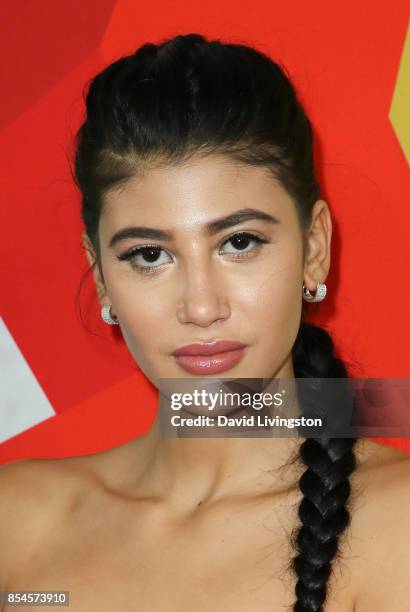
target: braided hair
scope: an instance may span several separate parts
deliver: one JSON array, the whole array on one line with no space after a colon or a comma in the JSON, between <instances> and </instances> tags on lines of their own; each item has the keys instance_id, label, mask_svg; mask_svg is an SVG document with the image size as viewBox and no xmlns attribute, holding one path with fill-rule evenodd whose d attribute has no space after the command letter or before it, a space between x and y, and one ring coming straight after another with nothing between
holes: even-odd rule
<instances>
[{"instance_id":1,"label":"braided hair","mask_svg":"<svg viewBox=\"0 0 410 612\"><path fill-rule=\"evenodd\" d=\"M86 96L86 116L76 136L74 178L82 196L81 212L86 231L96 254L95 264L101 271L98 226L106 192L156 164L177 164L196 154L222 154L242 163L267 168L293 199L303 239L303 253L306 253L306 231L310 224L313 205L320 196L320 188L314 173L312 126L298 99L285 68L262 52L246 45L210 40L199 34L192 33L165 40L159 44L145 43L133 54L120 58L94 77L88 85ZM331 564L338 552L338 539L349 523L348 500L350 492L349 476L355 467L354 439L307 438L300 445L297 458L305 468L298 484L303 495L298 512L301 524L294 532L293 543L298 555L289 563L297 578L295 611L321 612L326 596L326 587L331 571ZM332 339L327 331L304 321L303 316L292 352L294 370L296 378L327 377L343 378L348 376L343 362L334 355Z\"/></svg>"},{"instance_id":2,"label":"braided hair","mask_svg":"<svg viewBox=\"0 0 410 612\"><path fill-rule=\"evenodd\" d=\"M358 438L321 438L305 438L298 450L298 454L291 462L297 461L305 467L298 484L303 496L298 509L301 525L295 528L292 535L292 542L298 553L291 561L289 566L296 574L298 578L295 589L297 598L294 608L295 612L314 612L321 611L327 595L326 585L331 573L331 562L340 554L338 538L350 523L350 515L348 503L351 492L349 477L356 467L354 448ZM342 360L335 356L332 338L326 330L310 323L302 322L292 352L295 378L347 378L347 370Z\"/></svg>"}]
</instances>

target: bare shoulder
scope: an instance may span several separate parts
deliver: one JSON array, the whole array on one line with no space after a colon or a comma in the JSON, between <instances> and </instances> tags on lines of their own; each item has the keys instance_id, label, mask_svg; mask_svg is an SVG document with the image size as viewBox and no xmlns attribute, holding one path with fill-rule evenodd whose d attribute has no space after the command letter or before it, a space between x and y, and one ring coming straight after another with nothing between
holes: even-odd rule
<instances>
[{"instance_id":1,"label":"bare shoulder","mask_svg":"<svg viewBox=\"0 0 410 612\"><path fill-rule=\"evenodd\" d=\"M356 610L362 612L372 609L389 612L395 610L402 609L403 601L410 599L410 585L408 579L410 572L410 524L409 520L410 502L410 453L382 444L367 440L358 445L359 467L352 479L353 491L352 507L351 556L360 587Z\"/></svg>"},{"instance_id":2,"label":"bare shoulder","mask_svg":"<svg viewBox=\"0 0 410 612\"><path fill-rule=\"evenodd\" d=\"M64 513L68 512L86 486L87 481L91 476L84 461L81 457L64 459L35 459L15 461L0 467L0 548L2 552L0 564L0 588L5 584L9 567L17 567L20 552L36 542L41 542L42 536L61 520Z\"/></svg>"},{"instance_id":3,"label":"bare shoulder","mask_svg":"<svg viewBox=\"0 0 410 612\"><path fill-rule=\"evenodd\" d=\"M358 468L353 476L354 504L358 511L371 512L371 516L367 517L375 525L376 520L388 520L391 528L410 530L406 521L405 508L410 509L410 453L393 447L366 439L359 444L357 453L358 463ZM397 525L392 524L393 517L397 519Z\"/></svg>"},{"instance_id":4,"label":"bare shoulder","mask_svg":"<svg viewBox=\"0 0 410 612\"><path fill-rule=\"evenodd\" d=\"M361 439L356 448L357 468L354 477L360 490L363 486L363 502L383 504L383 500L387 499L387 493L391 494L397 502L400 498L409 500L410 490L408 486L410 475L410 453L386 444L382 444L369 439Z\"/></svg>"},{"instance_id":5,"label":"bare shoulder","mask_svg":"<svg viewBox=\"0 0 410 612\"><path fill-rule=\"evenodd\" d=\"M77 493L95 479L96 474L87 456L82 457L78 456L61 459L38 459L20 460L0 466L0 494L2 501L0 508L1 517L3 526L5 517L19 522L29 515L31 523L35 521L40 523L48 520L53 513L74 499Z\"/></svg>"}]
</instances>

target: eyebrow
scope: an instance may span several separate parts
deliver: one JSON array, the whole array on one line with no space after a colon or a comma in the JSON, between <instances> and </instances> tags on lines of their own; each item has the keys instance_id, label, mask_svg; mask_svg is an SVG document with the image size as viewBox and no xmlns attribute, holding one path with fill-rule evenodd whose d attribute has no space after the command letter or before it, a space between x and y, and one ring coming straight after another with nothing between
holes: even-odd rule
<instances>
[{"instance_id":1,"label":"eyebrow","mask_svg":"<svg viewBox=\"0 0 410 612\"><path fill-rule=\"evenodd\" d=\"M245 208L206 224L204 229L207 235L212 236L223 230L239 224L249 220L258 219L273 224L279 224L280 220L273 216L257 209ZM116 244L121 241L132 238L142 238L156 240L167 240L171 241L174 237L172 232L155 228L139 226L130 226L117 231L111 238L108 245L110 249Z\"/></svg>"}]
</instances>

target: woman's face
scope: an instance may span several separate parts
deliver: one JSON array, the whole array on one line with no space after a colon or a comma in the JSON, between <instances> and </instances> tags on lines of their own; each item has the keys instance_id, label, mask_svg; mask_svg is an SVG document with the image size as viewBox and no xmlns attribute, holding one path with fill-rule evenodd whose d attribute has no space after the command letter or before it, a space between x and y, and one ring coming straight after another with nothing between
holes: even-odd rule
<instances>
[{"instance_id":1,"label":"woman's face","mask_svg":"<svg viewBox=\"0 0 410 612\"><path fill-rule=\"evenodd\" d=\"M106 297L101 303L112 304L112 313L118 318L124 339L136 363L157 388L160 378L218 377L239 378L278 378L294 376L291 355L301 318L303 281L313 291L318 280L323 281L328 253L322 254L331 239L327 206L320 200L316 203L327 216L328 226L317 224L312 246L315 251L305 265L302 252L302 236L293 200L265 169L239 164L225 157L213 155L183 165L152 169L143 176L129 180L122 188L107 194L99 226L101 261L104 283L96 268L95 275L97 286L105 286ZM227 340L242 343L243 349L227 351L228 346L216 346L218 354L211 356L176 357L172 352L187 345Z\"/></svg>"}]
</instances>

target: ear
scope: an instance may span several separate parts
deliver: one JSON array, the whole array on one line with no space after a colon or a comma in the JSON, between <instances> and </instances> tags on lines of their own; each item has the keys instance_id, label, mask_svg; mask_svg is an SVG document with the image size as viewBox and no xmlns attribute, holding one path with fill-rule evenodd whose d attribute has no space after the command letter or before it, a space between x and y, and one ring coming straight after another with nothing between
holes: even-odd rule
<instances>
[{"instance_id":1,"label":"ear","mask_svg":"<svg viewBox=\"0 0 410 612\"><path fill-rule=\"evenodd\" d=\"M304 269L304 283L310 291L315 291L317 282L324 283L329 271L331 258L330 251L332 232L332 223L330 211L327 203L323 200L317 200L313 208L312 215L312 221L307 236L307 245Z\"/></svg>"},{"instance_id":2,"label":"ear","mask_svg":"<svg viewBox=\"0 0 410 612\"><path fill-rule=\"evenodd\" d=\"M106 291L103 276L97 261L97 259L94 248L88 234L84 231L82 234L82 241L90 267L93 269L93 275L99 301L103 306L105 301Z\"/></svg>"}]
</instances>

